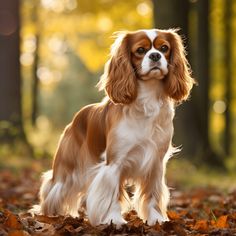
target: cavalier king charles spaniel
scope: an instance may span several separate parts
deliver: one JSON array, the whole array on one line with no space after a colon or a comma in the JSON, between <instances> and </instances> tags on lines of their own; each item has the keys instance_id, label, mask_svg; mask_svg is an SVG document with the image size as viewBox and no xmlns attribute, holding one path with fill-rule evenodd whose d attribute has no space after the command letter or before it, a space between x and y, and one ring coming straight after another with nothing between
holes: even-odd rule
<instances>
[{"instance_id":1,"label":"cavalier king charles spaniel","mask_svg":"<svg viewBox=\"0 0 236 236\"><path fill-rule=\"evenodd\" d=\"M167 213L167 207L169 199L169 192L165 182L165 171L167 161L175 150L172 146L173 126L173 121L176 105L187 99L194 83L188 63L185 56L185 50L180 36L173 29L165 30L152 29L118 33L115 41L111 49L110 58L106 64L104 72L98 85L100 90L105 90L107 96L99 103L86 106L77 113L72 121L65 129L60 139L53 163L52 169L43 175L40 193L40 205L34 209L39 213L49 215L64 215L69 214L75 217L81 209L85 211L91 224L95 226L112 222L118 226L126 223L122 216L122 212L132 205L137 212L139 217L150 225L168 220ZM133 193L128 195L125 187L131 183L135 185Z\"/></svg>"}]
</instances>

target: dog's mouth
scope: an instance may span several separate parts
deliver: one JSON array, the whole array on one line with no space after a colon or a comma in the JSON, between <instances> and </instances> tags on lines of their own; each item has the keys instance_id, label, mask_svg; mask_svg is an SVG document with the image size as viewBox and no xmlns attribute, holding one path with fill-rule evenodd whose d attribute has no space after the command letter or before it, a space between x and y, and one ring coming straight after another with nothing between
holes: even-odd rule
<instances>
[{"instance_id":1,"label":"dog's mouth","mask_svg":"<svg viewBox=\"0 0 236 236\"><path fill-rule=\"evenodd\" d=\"M161 71L161 69L157 66L155 66L151 68L150 71Z\"/></svg>"},{"instance_id":2,"label":"dog's mouth","mask_svg":"<svg viewBox=\"0 0 236 236\"><path fill-rule=\"evenodd\" d=\"M140 79L145 80L147 80L151 78L159 78L161 75L161 79L163 74L163 69L160 67L156 65L154 65L144 74L140 74Z\"/></svg>"}]
</instances>

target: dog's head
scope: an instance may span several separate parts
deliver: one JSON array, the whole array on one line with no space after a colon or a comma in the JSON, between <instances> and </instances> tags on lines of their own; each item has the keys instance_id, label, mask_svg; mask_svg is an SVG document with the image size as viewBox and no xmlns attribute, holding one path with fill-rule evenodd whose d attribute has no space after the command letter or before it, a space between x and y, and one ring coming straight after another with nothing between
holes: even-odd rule
<instances>
[{"instance_id":1,"label":"dog's head","mask_svg":"<svg viewBox=\"0 0 236 236\"><path fill-rule=\"evenodd\" d=\"M104 73L99 84L100 89L105 89L107 94L114 103L129 104L133 102L137 96L137 92L138 80L147 81L153 79L162 81L166 95L178 102L187 99L188 96L194 82L191 76L190 68L185 56L185 50L181 38L177 33L176 30L163 30L154 29L150 30L141 30L133 32L121 32L117 34L117 37L111 49L111 56L106 64Z\"/></svg>"}]
</instances>

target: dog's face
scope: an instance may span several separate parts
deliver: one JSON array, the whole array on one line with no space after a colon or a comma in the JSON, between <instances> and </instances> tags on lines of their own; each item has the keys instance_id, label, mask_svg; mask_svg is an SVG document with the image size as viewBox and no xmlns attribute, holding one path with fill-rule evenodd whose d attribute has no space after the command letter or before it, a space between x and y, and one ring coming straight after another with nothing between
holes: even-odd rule
<instances>
[{"instance_id":1,"label":"dog's face","mask_svg":"<svg viewBox=\"0 0 236 236\"><path fill-rule=\"evenodd\" d=\"M177 34L175 30L160 30L154 29L152 30L141 30L133 32L126 32L119 33L117 38L111 48L111 57L106 64L104 73L99 85L101 89L105 89L109 97L114 103L129 104L133 102L136 99L138 91L138 80L146 81L152 79L162 80L164 89L167 96L178 102L187 99L188 96L194 82L195 81L191 78L189 66L185 56L185 52L181 37Z\"/></svg>"},{"instance_id":2,"label":"dog's face","mask_svg":"<svg viewBox=\"0 0 236 236\"><path fill-rule=\"evenodd\" d=\"M144 80L148 80L153 78L156 79L163 79L168 73L168 66L170 58L171 46L169 42L166 37L166 35L162 33L155 30L147 30L145 31L137 32L133 34L130 38L131 50L131 61L138 78Z\"/></svg>"}]
</instances>

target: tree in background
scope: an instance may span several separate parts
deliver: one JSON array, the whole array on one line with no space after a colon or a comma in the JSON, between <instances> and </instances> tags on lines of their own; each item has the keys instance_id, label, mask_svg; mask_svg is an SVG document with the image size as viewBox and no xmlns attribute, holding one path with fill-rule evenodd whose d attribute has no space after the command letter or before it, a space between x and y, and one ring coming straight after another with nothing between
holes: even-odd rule
<instances>
[{"instance_id":1,"label":"tree in background","mask_svg":"<svg viewBox=\"0 0 236 236\"><path fill-rule=\"evenodd\" d=\"M177 109L175 124L176 133L174 141L178 144L176 145L183 144L183 149L182 154L198 162L213 164L221 167L224 163L214 151L209 140L209 92L210 79L209 72L209 39L209 1L199 0L192 6L188 0L153 0L154 10L154 20L156 28L168 28L179 27L182 29L180 33L185 35L186 38L192 38L194 43L188 42L188 51L193 52L197 57L192 57L193 53L190 53L189 59L192 65L193 70L193 74L199 83L198 88L194 88L192 92L192 96L189 102ZM195 14L197 22L196 27L189 28L191 22L189 16L190 12ZM195 21L195 17L192 17L191 21ZM189 40L185 40L186 43Z\"/></svg>"},{"instance_id":2,"label":"tree in background","mask_svg":"<svg viewBox=\"0 0 236 236\"><path fill-rule=\"evenodd\" d=\"M225 120L225 129L224 146L225 154L230 157L231 151L231 145L232 135L233 135L231 131L232 127L232 116L231 112L232 106L232 85L233 87L232 78L232 64L231 64L233 59L232 50L232 26L231 26L233 6L233 1L231 0L226 0L225 3L225 34L225 64L226 80L225 85L226 89L225 96L226 103Z\"/></svg>"},{"instance_id":3,"label":"tree in background","mask_svg":"<svg viewBox=\"0 0 236 236\"><path fill-rule=\"evenodd\" d=\"M213 149L211 145L209 131L210 131L209 124L209 112L210 104L209 91L211 82L210 71L210 49L209 45L210 41L209 24L209 17L210 1L199 0L196 2L197 22L196 40L197 38L195 54L196 52L196 59L194 67L196 77L199 83L198 93L197 91L195 95L196 97L198 107L197 108L199 119L199 131L201 143L200 149L202 152L201 156L201 160L209 164L214 164L219 166L223 166L223 161L217 153Z\"/></svg>"},{"instance_id":4,"label":"tree in background","mask_svg":"<svg viewBox=\"0 0 236 236\"><path fill-rule=\"evenodd\" d=\"M9 0L7 1L1 1L0 22L0 80L0 140L10 142L15 140L19 138L25 140L25 135L22 121L21 98L21 84L20 71L19 56L20 52L19 48L20 42L19 32L20 28L19 11L19 0Z\"/></svg>"},{"instance_id":5,"label":"tree in background","mask_svg":"<svg viewBox=\"0 0 236 236\"><path fill-rule=\"evenodd\" d=\"M153 0L153 5L154 15L153 13L154 18L154 22L155 26L160 27L165 29L170 28L180 28L180 33L187 36L188 34L188 14L185 14L189 12L189 1L185 0ZM188 40L188 38L185 39Z\"/></svg>"},{"instance_id":6,"label":"tree in background","mask_svg":"<svg viewBox=\"0 0 236 236\"><path fill-rule=\"evenodd\" d=\"M35 26L35 44L34 59L32 71L32 106L31 121L33 126L35 126L38 113L38 103L39 85L39 80L37 74L38 67L39 63L39 54L40 40L41 36L40 33L41 31L39 21L38 13L39 7L39 3L38 1L34 1L34 6L32 10L32 20Z\"/></svg>"}]
</instances>

